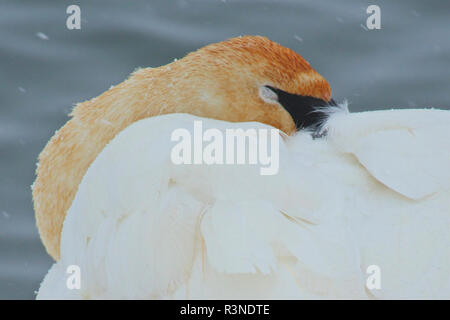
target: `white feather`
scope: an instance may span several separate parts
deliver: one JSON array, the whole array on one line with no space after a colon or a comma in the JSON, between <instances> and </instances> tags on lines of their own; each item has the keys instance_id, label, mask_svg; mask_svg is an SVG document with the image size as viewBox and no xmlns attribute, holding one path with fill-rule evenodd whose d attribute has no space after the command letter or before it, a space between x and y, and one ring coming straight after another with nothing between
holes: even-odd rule
<instances>
[{"instance_id":1,"label":"white feather","mask_svg":"<svg viewBox=\"0 0 450 320\"><path fill-rule=\"evenodd\" d=\"M358 298L450 298L450 229L449 176L450 167L449 144L450 112L437 110L399 110L350 114L336 111L325 125L328 136L321 139L312 139L308 133L301 133L280 143L280 173L274 176L260 176L258 167L249 165L173 165L170 159L170 134L176 128L192 128L193 121L201 119L205 128L271 128L259 123L231 123L180 114L164 115L137 122L119 134L100 154L86 173L64 223L61 246L61 259L51 269L41 285L37 298L186 298L199 299ZM78 292L65 292L66 267L73 264L80 265L82 286ZM381 267L381 290L369 290L365 287L367 267L373 264Z\"/></svg>"}]
</instances>

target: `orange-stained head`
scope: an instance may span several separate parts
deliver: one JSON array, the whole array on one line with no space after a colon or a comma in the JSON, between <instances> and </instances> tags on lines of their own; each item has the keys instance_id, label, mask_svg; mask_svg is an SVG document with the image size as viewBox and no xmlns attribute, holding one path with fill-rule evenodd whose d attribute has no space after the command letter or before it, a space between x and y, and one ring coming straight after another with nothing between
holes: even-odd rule
<instances>
[{"instance_id":1,"label":"orange-stained head","mask_svg":"<svg viewBox=\"0 0 450 320\"><path fill-rule=\"evenodd\" d=\"M153 87L159 88L166 98L170 98L170 103L176 105L177 112L193 113L197 115L236 122L255 121L269 124L289 134L295 131L294 120L298 127L311 125L318 118L316 114L310 112L312 107L324 105L331 100L331 89L326 80L319 74L297 53L262 36L247 36L232 39L204 47L169 65L156 69L141 69L132 76L143 81L151 78L150 95ZM154 77L157 69L161 74ZM169 84L169 89L164 88Z\"/></svg>"},{"instance_id":2,"label":"orange-stained head","mask_svg":"<svg viewBox=\"0 0 450 320\"><path fill-rule=\"evenodd\" d=\"M245 36L206 46L180 60L158 68L139 69L125 81L95 98L77 105L72 114L72 119L53 136L40 155L36 181L33 187L34 208L41 237L47 250L55 259L59 259L59 246L62 227L66 213L72 202L79 184L87 169L104 147L119 132L132 123L144 118L170 113L188 113L204 117L237 122L257 121L271 125L289 134L295 132L298 128L317 125L318 118L311 111L313 107L331 103L331 90L326 80L321 76L297 53L263 37Z\"/></svg>"}]
</instances>

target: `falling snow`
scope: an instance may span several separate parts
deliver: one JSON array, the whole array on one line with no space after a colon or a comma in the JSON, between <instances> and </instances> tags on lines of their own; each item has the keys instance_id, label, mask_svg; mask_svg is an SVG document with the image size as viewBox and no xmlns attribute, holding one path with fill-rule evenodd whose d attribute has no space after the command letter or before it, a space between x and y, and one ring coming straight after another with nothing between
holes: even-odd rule
<instances>
[{"instance_id":1,"label":"falling snow","mask_svg":"<svg viewBox=\"0 0 450 320\"><path fill-rule=\"evenodd\" d=\"M101 121L100 119L101 123L108 125L110 125L111 127L112 123L111 122L105 119L101 119Z\"/></svg>"},{"instance_id":2,"label":"falling snow","mask_svg":"<svg viewBox=\"0 0 450 320\"><path fill-rule=\"evenodd\" d=\"M303 42L303 40L300 36L296 35L294 35L294 38L300 42Z\"/></svg>"},{"instance_id":3,"label":"falling snow","mask_svg":"<svg viewBox=\"0 0 450 320\"><path fill-rule=\"evenodd\" d=\"M41 39L44 40L49 40L49 37L45 34L41 32L37 32L39 33L36 33L36 36Z\"/></svg>"}]
</instances>

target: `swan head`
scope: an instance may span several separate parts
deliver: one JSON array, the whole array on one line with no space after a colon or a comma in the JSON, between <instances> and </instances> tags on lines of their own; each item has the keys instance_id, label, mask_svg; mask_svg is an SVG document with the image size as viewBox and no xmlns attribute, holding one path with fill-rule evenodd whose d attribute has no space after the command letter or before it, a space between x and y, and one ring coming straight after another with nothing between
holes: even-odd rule
<instances>
[{"instance_id":1,"label":"swan head","mask_svg":"<svg viewBox=\"0 0 450 320\"><path fill-rule=\"evenodd\" d=\"M301 128L314 128L323 120L315 108L333 104L330 87L326 80L319 74L298 54L264 37L256 36L247 36L232 39L204 47L179 60L158 68L145 68L137 70L125 81L111 88L96 98L78 104L71 113L72 118L53 136L39 156L39 165L36 171L37 178L33 186L33 199L36 219L41 238L49 254L57 260L60 256L60 242L63 223L83 177L91 164L107 144L121 131L134 122L145 118L171 113L187 113L202 117L235 122L262 122L291 135Z\"/></svg>"},{"instance_id":2,"label":"swan head","mask_svg":"<svg viewBox=\"0 0 450 320\"><path fill-rule=\"evenodd\" d=\"M331 90L327 81L311 67L309 63L298 54L292 50L261 36L244 36L209 45L189 54L185 58L163 67L160 79L166 79L169 89L164 91L164 95L170 99L175 111L191 113L204 117L235 122L255 121L265 123L291 134L302 128L317 127L323 120L324 113L316 112L317 108L335 104L331 97ZM141 69L132 76L145 81L147 76L159 87L155 82L154 69Z\"/></svg>"}]
</instances>

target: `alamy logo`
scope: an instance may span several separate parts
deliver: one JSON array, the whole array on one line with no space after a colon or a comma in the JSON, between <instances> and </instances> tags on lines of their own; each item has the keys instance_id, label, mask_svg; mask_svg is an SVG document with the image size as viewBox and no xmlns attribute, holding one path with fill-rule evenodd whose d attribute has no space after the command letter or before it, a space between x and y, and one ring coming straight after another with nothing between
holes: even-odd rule
<instances>
[{"instance_id":1,"label":"alamy logo","mask_svg":"<svg viewBox=\"0 0 450 320\"><path fill-rule=\"evenodd\" d=\"M69 274L66 281L66 286L69 290L73 290L74 289L79 290L81 287L81 270L79 266L77 265L69 265L66 270L66 273Z\"/></svg>"},{"instance_id":2,"label":"alamy logo","mask_svg":"<svg viewBox=\"0 0 450 320\"><path fill-rule=\"evenodd\" d=\"M179 142L172 148L171 155L171 159L174 164L199 164L240 165L245 164L256 165L260 165L260 175L273 175L278 173L279 167L279 144L280 134L278 129L225 129L225 138L223 131L215 128L211 128L203 131L203 122L194 120L193 137L188 129L180 128L173 131L171 135L171 141Z\"/></svg>"},{"instance_id":3,"label":"alamy logo","mask_svg":"<svg viewBox=\"0 0 450 320\"><path fill-rule=\"evenodd\" d=\"M67 29L72 30L77 29L81 29L81 10L79 6L77 5L71 5L67 7L66 12L66 13L70 15L67 17L66 24Z\"/></svg>"},{"instance_id":4,"label":"alamy logo","mask_svg":"<svg viewBox=\"0 0 450 320\"><path fill-rule=\"evenodd\" d=\"M366 272L369 276L367 278L366 283L366 287L370 290L372 290L377 289L377 290L381 289L381 270L379 266L377 265L369 265L366 270Z\"/></svg>"},{"instance_id":5,"label":"alamy logo","mask_svg":"<svg viewBox=\"0 0 450 320\"><path fill-rule=\"evenodd\" d=\"M372 14L367 18L366 22L366 25L369 30L380 29L381 29L381 10L379 6L377 5L371 5L367 7L366 12L368 14Z\"/></svg>"}]
</instances>

